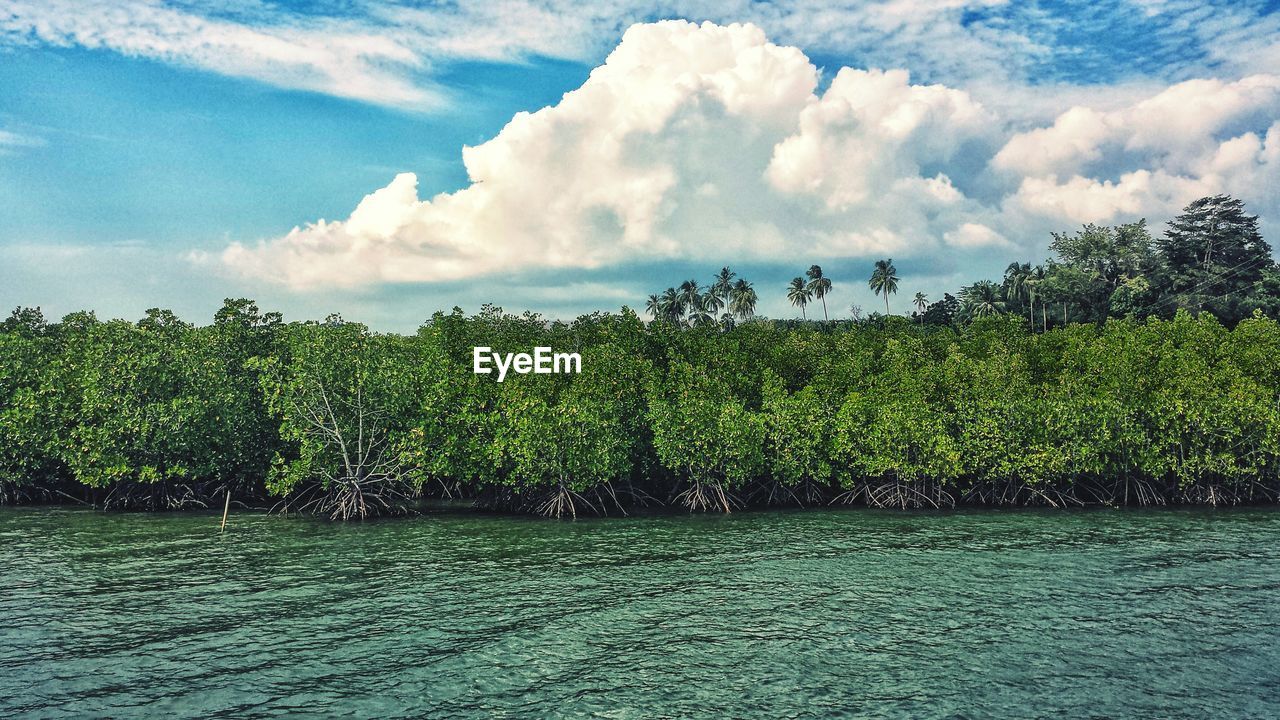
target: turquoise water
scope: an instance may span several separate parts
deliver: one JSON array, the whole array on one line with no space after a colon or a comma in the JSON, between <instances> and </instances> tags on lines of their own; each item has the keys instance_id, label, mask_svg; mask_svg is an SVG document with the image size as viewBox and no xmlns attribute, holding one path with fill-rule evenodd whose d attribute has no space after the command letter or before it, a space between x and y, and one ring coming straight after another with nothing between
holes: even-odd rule
<instances>
[{"instance_id":1,"label":"turquoise water","mask_svg":"<svg viewBox=\"0 0 1280 720\"><path fill-rule=\"evenodd\" d=\"M1037 717L1280 717L1280 511L1024 512L917 514L822 510L560 522L459 514L350 525L240 514L221 537L210 515L103 514L62 508L0 509L0 716L329 717Z\"/></svg>"}]
</instances>

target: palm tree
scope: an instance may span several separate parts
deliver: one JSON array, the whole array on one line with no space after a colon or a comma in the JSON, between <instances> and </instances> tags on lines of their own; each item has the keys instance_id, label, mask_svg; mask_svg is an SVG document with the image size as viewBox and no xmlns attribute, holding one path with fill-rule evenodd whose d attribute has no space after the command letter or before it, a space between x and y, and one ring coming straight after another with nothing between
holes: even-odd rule
<instances>
[{"instance_id":1,"label":"palm tree","mask_svg":"<svg viewBox=\"0 0 1280 720\"><path fill-rule=\"evenodd\" d=\"M756 305L758 300L756 292L750 283L744 279L739 279L732 285L728 308L733 315L743 320L748 319L754 315Z\"/></svg>"},{"instance_id":2,"label":"palm tree","mask_svg":"<svg viewBox=\"0 0 1280 720\"><path fill-rule=\"evenodd\" d=\"M668 287L662 294L659 299L661 312L666 319L674 323L680 323L684 313L685 308L683 299L680 293L676 289Z\"/></svg>"},{"instance_id":3,"label":"palm tree","mask_svg":"<svg viewBox=\"0 0 1280 720\"><path fill-rule=\"evenodd\" d=\"M989 280L981 280L961 290L960 294L965 312L971 319L990 316L1003 312L1006 307L1005 301L1001 299L1000 287L995 283Z\"/></svg>"},{"instance_id":4,"label":"palm tree","mask_svg":"<svg viewBox=\"0 0 1280 720\"><path fill-rule=\"evenodd\" d=\"M805 312L805 306L812 297L813 293L806 285L803 278L797 277L793 279L788 287L788 298L791 304L800 307L802 314L802 319L807 319Z\"/></svg>"},{"instance_id":5,"label":"palm tree","mask_svg":"<svg viewBox=\"0 0 1280 720\"><path fill-rule=\"evenodd\" d=\"M890 259L876 261L874 270L868 284L875 294L884 296L887 316L889 312L888 298L890 294L896 294L898 285L898 279L895 268Z\"/></svg>"},{"instance_id":6,"label":"palm tree","mask_svg":"<svg viewBox=\"0 0 1280 720\"><path fill-rule=\"evenodd\" d=\"M699 285L696 280L690 279L681 283L678 290L681 301L683 314L689 314L688 321L692 326L694 320L693 315L699 312L701 308L702 293Z\"/></svg>"},{"instance_id":7,"label":"palm tree","mask_svg":"<svg viewBox=\"0 0 1280 720\"><path fill-rule=\"evenodd\" d=\"M822 269L819 265L813 264L805 274L810 278L807 287L812 293L816 297L822 301L824 313L824 320L829 321L825 299L825 295L831 290L832 286L831 280L823 275Z\"/></svg>"},{"instance_id":8,"label":"palm tree","mask_svg":"<svg viewBox=\"0 0 1280 720\"><path fill-rule=\"evenodd\" d=\"M1043 265L1037 265L1031 272L1028 278L1025 282L1028 287L1028 295L1031 307L1031 312L1032 322L1034 326L1034 306L1037 299L1041 300L1042 310L1042 331L1047 331L1047 308L1043 298L1043 289L1042 285L1047 277L1047 272Z\"/></svg>"},{"instance_id":9,"label":"palm tree","mask_svg":"<svg viewBox=\"0 0 1280 720\"><path fill-rule=\"evenodd\" d=\"M700 298L700 305L701 309L708 313L714 318L725 305L725 300L717 293L712 289L704 293Z\"/></svg>"},{"instance_id":10,"label":"palm tree","mask_svg":"<svg viewBox=\"0 0 1280 720\"><path fill-rule=\"evenodd\" d=\"M646 304L646 310L656 321L662 313L662 302L658 294L652 294L648 296Z\"/></svg>"},{"instance_id":11,"label":"palm tree","mask_svg":"<svg viewBox=\"0 0 1280 720\"><path fill-rule=\"evenodd\" d=\"M923 317L925 309L927 308L929 304L926 295L922 292L917 292L914 297L913 302L920 317L921 324L923 324Z\"/></svg>"},{"instance_id":12,"label":"palm tree","mask_svg":"<svg viewBox=\"0 0 1280 720\"><path fill-rule=\"evenodd\" d=\"M721 306L728 305L733 286L733 280L737 275L727 267L722 267L721 271L713 278L713 282L710 289L717 297L721 299Z\"/></svg>"},{"instance_id":13,"label":"palm tree","mask_svg":"<svg viewBox=\"0 0 1280 720\"><path fill-rule=\"evenodd\" d=\"M691 326L701 326L710 324L715 321L715 315L708 311L699 298L699 300L689 311L688 324Z\"/></svg>"},{"instance_id":14,"label":"palm tree","mask_svg":"<svg viewBox=\"0 0 1280 720\"><path fill-rule=\"evenodd\" d=\"M1013 300L1027 298L1030 307L1029 312L1029 320L1034 330L1034 305L1031 294L1031 286L1029 282L1032 276L1032 270L1029 263L1012 262L1005 271L1004 286L1007 300Z\"/></svg>"},{"instance_id":15,"label":"palm tree","mask_svg":"<svg viewBox=\"0 0 1280 720\"><path fill-rule=\"evenodd\" d=\"M696 304L701 295L701 289L696 280L691 279L683 282L678 288L685 306L690 309Z\"/></svg>"}]
</instances>

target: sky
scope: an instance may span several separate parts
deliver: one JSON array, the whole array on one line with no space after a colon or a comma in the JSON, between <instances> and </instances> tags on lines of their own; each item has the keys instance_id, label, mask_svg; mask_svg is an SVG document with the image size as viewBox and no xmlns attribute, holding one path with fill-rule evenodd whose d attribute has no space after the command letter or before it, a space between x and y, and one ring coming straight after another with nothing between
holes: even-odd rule
<instances>
[{"instance_id":1,"label":"sky","mask_svg":"<svg viewBox=\"0 0 1280 720\"><path fill-rule=\"evenodd\" d=\"M1043 262L1054 232L1147 219L1154 231L1196 197L1226 192L1244 200L1273 245L1280 244L1280 1L1206 3L1175 0L1105 0L1073 3L940 0L750 2L603 0L586 8L559 0L498 0L419 3L358 0L189 2L185 0L4 0L0 2L0 306L40 306L50 318L89 308L102 317L140 318L149 307L170 308L189 321L207 323L226 297L250 297L293 320L338 313L380 330L411 331L436 311L493 304L568 319L585 312L643 306L647 296L690 277L704 283L725 264L755 284L765 316L794 317L784 285L816 262L834 282L827 308L834 318L884 307L866 284L875 259L892 258L901 278L890 311L908 313L916 291L935 299L977 279L998 278L1009 261Z\"/></svg>"}]
</instances>

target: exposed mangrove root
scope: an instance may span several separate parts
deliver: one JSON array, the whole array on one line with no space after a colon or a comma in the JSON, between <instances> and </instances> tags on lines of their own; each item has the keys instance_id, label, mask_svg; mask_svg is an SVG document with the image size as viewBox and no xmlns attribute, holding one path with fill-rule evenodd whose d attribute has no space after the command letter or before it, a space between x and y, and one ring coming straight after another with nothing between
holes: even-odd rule
<instances>
[{"instance_id":1,"label":"exposed mangrove root","mask_svg":"<svg viewBox=\"0 0 1280 720\"><path fill-rule=\"evenodd\" d=\"M808 477L793 485L789 485L773 480L757 483L747 497L747 502L752 505L761 504L765 506L794 505L804 507L823 503L829 493L828 489Z\"/></svg>"},{"instance_id":2,"label":"exposed mangrove root","mask_svg":"<svg viewBox=\"0 0 1280 720\"><path fill-rule=\"evenodd\" d=\"M1114 498L1108 494L1106 490L1091 480L1088 480L1077 483L1072 489L1073 494L1083 506L1089 504L1115 506Z\"/></svg>"},{"instance_id":3,"label":"exposed mangrove root","mask_svg":"<svg viewBox=\"0 0 1280 720\"><path fill-rule=\"evenodd\" d=\"M563 484L558 484L545 501L537 509L537 514L547 517L563 518L566 513L573 519L577 519L577 503L584 505L597 515L602 513L584 496Z\"/></svg>"},{"instance_id":4,"label":"exposed mangrove root","mask_svg":"<svg viewBox=\"0 0 1280 720\"><path fill-rule=\"evenodd\" d=\"M731 514L733 507L743 507L743 503L725 490L722 484L714 482L708 482L694 481L682 492L675 496L674 502L696 512L713 510Z\"/></svg>"},{"instance_id":5,"label":"exposed mangrove root","mask_svg":"<svg viewBox=\"0 0 1280 720\"><path fill-rule=\"evenodd\" d=\"M1040 487L1023 483L1014 496L1018 504L1030 506L1035 505L1041 505L1053 508L1080 507L1085 504L1069 489L1065 490L1052 486Z\"/></svg>"},{"instance_id":6,"label":"exposed mangrove root","mask_svg":"<svg viewBox=\"0 0 1280 720\"><path fill-rule=\"evenodd\" d=\"M858 483L851 489L837 495L830 502L830 504L838 504L852 505L865 496L867 489L867 484Z\"/></svg>"},{"instance_id":7,"label":"exposed mangrove root","mask_svg":"<svg viewBox=\"0 0 1280 720\"><path fill-rule=\"evenodd\" d=\"M324 485L314 485L290 499L282 508L285 515L293 507L299 512L321 515L333 520L348 520L407 513L413 500L408 487L397 475L360 478L337 478Z\"/></svg>"},{"instance_id":8,"label":"exposed mangrove root","mask_svg":"<svg viewBox=\"0 0 1280 720\"><path fill-rule=\"evenodd\" d=\"M490 486L474 498L474 506L485 509L535 514L544 517L576 519L581 514L608 516L612 507L621 515L627 515L627 505L619 495L631 495L628 488L616 488L609 482L591 489L579 492L562 483L548 490L503 486ZM639 504L653 499L646 496Z\"/></svg>"},{"instance_id":9,"label":"exposed mangrove root","mask_svg":"<svg viewBox=\"0 0 1280 720\"><path fill-rule=\"evenodd\" d=\"M100 503L101 510L138 510L157 511L191 509L195 508L206 509L210 506L209 501L217 494L221 486L217 488L196 484L164 482L149 483L124 482L114 485Z\"/></svg>"},{"instance_id":10,"label":"exposed mangrove root","mask_svg":"<svg viewBox=\"0 0 1280 720\"><path fill-rule=\"evenodd\" d=\"M1221 484L1213 483L1206 485L1193 485L1183 489L1180 499L1186 503L1207 505L1213 507L1237 505L1242 502L1241 494L1231 488Z\"/></svg>"},{"instance_id":11,"label":"exposed mangrove root","mask_svg":"<svg viewBox=\"0 0 1280 720\"><path fill-rule=\"evenodd\" d=\"M953 496L934 483L920 482L904 483L895 481L868 488L866 495L867 504L871 507L908 509L954 507L955 501Z\"/></svg>"},{"instance_id":12,"label":"exposed mangrove root","mask_svg":"<svg viewBox=\"0 0 1280 720\"><path fill-rule=\"evenodd\" d=\"M1124 477L1117 483L1117 487L1113 494L1117 503L1126 506L1135 505L1142 507L1167 505L1166 494L1157 489L1152 483L1142 478Z\"/></svg>"},{"instance_id":13,"label":"exposed mangrove root","mask_svg":"<svg viewBox=\"0 0 1280 720\"><path fill-rule=\"evenodd\" d=\"M804 505L792 488L776 481L771 480L756 484L747 495L746 502L753 505L760 504L767 506L774 506L788 504ZM791 503L785 501L789 496ZM763 502L759 501L763 495Z\"/></svg>"},{"instance_id":14,"label":"exposed mangrove root","mask_svg":"<svg viewBox=\"0 0 1280 720\"><path fill-rule=\"evenodd\" d=\"M92 506L92 501L77 497L56 486L49 486L39 483L16 483L8 481L0 481L0 505L13 505L59 503L68 501L81 505ZM83 485L78 488L84 490Z\"/></svg>"},{"instance_id":15,"label":"exposed mangrove root","mask_svg":"<svg viewBox=\"0 0 1280 720\"><path fill-rule=\"evenodd\" d=\"M954 496L936 483L928 481L916 481L908 483L897 481L885 481L878 484L858 483L852 488L836 496L830 503L853 504L861 500L867 507L889 509L953 508L956 503Z\"/></svg>"},{"instance_id":16,"label":"exposed mangrove root","mask_svg":"<svg viewBox=\"0 0 1280 720\"><path fill-rule=\"evenodd\" d=\"M1280 498L1280 481L1269 476L1179 483L1176 478L1151 478L1134 475L1107 478L1090 475L1054 482L1026 482L1017 479L940 483L931 480L857 479L842 488L805 480L790 485L768 477L752 482L737 496L722 482L640 483L628 478L587 489L574 489L570 479L548 485L532 482L494 483L478 488L465 482L432 479L432 496L471 498L477 507L557 518L624 515L636 508L668 505L698 512L730 512L745 507L806 507L826 502L889 509L923 509L950 508L960 504L977 507L1040 507L1060 509L1089 506L1124 507L1156 507L1174 504L1217 507L1277 502ZM221 508L229 488L233 503L243 506L266 498L260 485L239 479L230 482L165 480L152 483L129 481L98 489L56 481L15 483L0 481L0 504L74 503L105 510L153 511ZM358 480L326 473L284 498L271 509L278 513L302 512L342 520L412 512L421 493L415 483L427 478L403 472L389 460L376 467L378 475L368 474ZM659 487L671 487L666 502L654 495Z\"/></svg>"}]
</instances>

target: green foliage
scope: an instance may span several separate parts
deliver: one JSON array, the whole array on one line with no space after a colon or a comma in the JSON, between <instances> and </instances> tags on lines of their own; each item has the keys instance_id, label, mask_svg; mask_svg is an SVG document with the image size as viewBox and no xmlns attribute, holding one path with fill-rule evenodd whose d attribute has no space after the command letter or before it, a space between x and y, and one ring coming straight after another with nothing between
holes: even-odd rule
<instances>
[{"instance_id":1,"label":"green foliage","mask_svg":"<svg viewBox=\"0 0 1280 720\"><path fill-rule=\"evenodd\" d=\"M813 385L790 394L784 387L781 379L772 370L766 370L764 378L762 412L765 430L765 457L771 477L787 488L815 485L814 491L831 484L834 474L834 466L830 458L825 438L830 429L833 414L829 403Z\"/></svg>"},{"instance_id":2,"label":"green foliage","mask_svg":"<svg viewBox=\"0 0 1280 720\"><path fill-rule=\"evenodd\" d=\"M764 424L760 414L751 411L731 393L728 384L706 371L676 359L665 374L651 380L649 391L649 415L657 457L665 468L689 487L677 497L691 509L719 508L727 512L736 501L733 494L762 472L764 465L763 452Z\"/></svg>"},{"instance_id":3,"label":"green foliage","mask_svg":"<svg viewBox=\"0 0 1280 720\"><path fill-rule=\"evenodd\" d=\"M832 455L841 469L840 482L846 488L855 490L869 480L893 484L912 484L926 480L941 484L953 481L959 474L960 457L956 439L948 431L950 419L939 375L941 367L926 354L921 343L913 338L893 338L887 340L875 374L846 396L838 411L830 438Z\"/></svg>"},{"instance_id":4,"label":"green foliage","mask_svg":"<svg viewBox=\"0 0 1280 720\"><path fill-rule=\"evenodd\" d=\"M977 283L962 296L919 305L916 319L876 314L870 320L693 322L687 306L679 322L642 320L631 310L561 322L486 306L478 315L437 313L412 336L378 334L342 319L288 324L246 300L228 300L209 326L195 326L159 309L135 323L76 313L50 324L35 310L17 310L0 329L0 501L70 498L110 507L210 506L225 491L246 502L282 499L284 506L347 519L404 510L420 497L467 498L489 507L571 517L657 503L715 512L749 504L814 504L841 500L885 507L1251 502L1277 499L1280 490L1280 325L1260 306L1234 323L1186 310L1161 318L1162 249L1149 252L1141 223L1114 229L1092 227L1055 240L1063 263L1009 265L1003 284ZM508 354L543 346L582 355L582 374L494 376L471 371L475 345ZM706 289L692 282L673 292L704 314L731 309L738 280L726 267Z\"/></svg>"},{"instance_id":5,"label":"green foliage","mask_svg":"<svg viewBox=\"0 0 1280 720\"><path fill-rule=\"evenodd\" d=\"M395 451L405 441L412 409L420 396L416 346L412 338L369 333L363 325L332 319L323 323L290 326L282 335L283 352L256 363L269 412L279 419L279 434L285 446L276 454L266 484L272 495L298 495L319 511L346 519L396 509L395 503L406 495L410 481Z\"/></svg>"},{"instance_id":6,"label":"green foliage","mask_svg":"<svg viewBox=\"0 0 1280 720\"><path fill-rule=\"evenodd\" d=\"M43 486L52 487L65 471L57 456L55 418L49 412L49 395L45 393L48 371L53 360L51 343L42 340L39 333L28 333L13 326L9 331L0 333L0 500L21 498L25 489Z\"/></svg>"}]
</instances>

